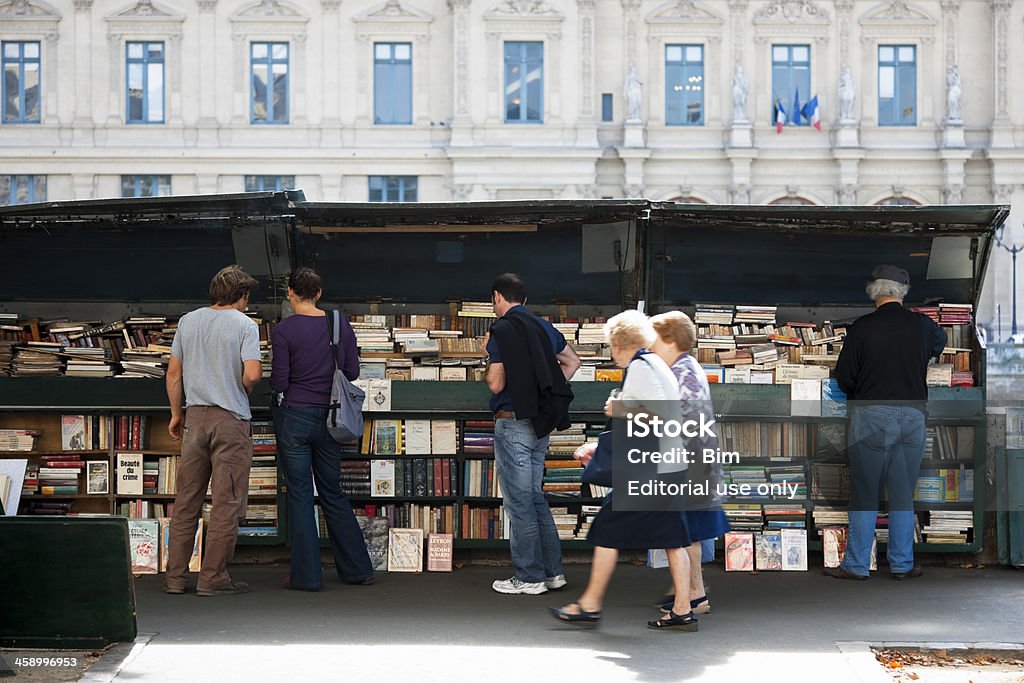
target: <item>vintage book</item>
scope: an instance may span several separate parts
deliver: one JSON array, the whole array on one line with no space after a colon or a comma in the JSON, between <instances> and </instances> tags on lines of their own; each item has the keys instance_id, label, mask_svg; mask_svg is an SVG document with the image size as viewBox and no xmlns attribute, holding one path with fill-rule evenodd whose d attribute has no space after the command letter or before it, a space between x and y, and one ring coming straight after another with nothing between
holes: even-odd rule
<instances>
[{"instance_id":1,"label":"vintage book","mask_svg":"<svg viewBox=\"0 0 1024 683\"><path fill-rule=\"evenodd\" d=\"M109 493L109 462L105 460L98 461L89 460L86 466L87 494L105 494Z\"/></svg>"},{"instance_id":2,"label":"vintage book","mask_svg":"<svg viewBox=\"0 0 1024 683\"><path fill-rule=\"evenodd\" d=\"M412 572L417 573L422 572L423 558L423 529L393 528L389 530L388 555L388 572Z\"/></svg>"},{"instance_id":3,"label":"vintage book","mask_svg":"<svg viewBox=\"0 0 1024 683\"><path fill-rule=\"evenodd\" d=\"M725 567L726 571L754 571L754 534L747 532L730 532L725 533L724 541Z\"/></svg>"},{"instance_id":4,"label":"vintage book","mask_svg":"<svg viewBox=\"0 0 1024 683\"><path fill-rule=\"evenodd\" d=\"M440 367L440 381L467 381L467 368L463 367Z\"/></svg>"},{"instance_id":5,"label":"vintage book","mask_svg":"<svg viewBox=\"0 0 1024 683\"><path fill-rule=\"evenodd\" d=\"M427 455L431 454L431 420L410 419L405 421L405 452L409 455Z\"/></svg>"},{"instance_id":6,"label":"vintage book","mask_svg":"<svg viewBox=\"0 0 1024 683\"><path fill-rule=\"evenodd\" d=\"M782 570L787 571L804 571L808 570L807 561L807 542L806 529L785 528L781 530L782 542Z\"/></svg>"},{"instance_id":7,"label":"vintage book","mask_svg":"<svg viewBox=\"0 0 1024 683\"><path fill-rule=\"evenodd\" d=\"M570 381L587 381L589 382L596 381L596 367L592 365L582 365L572 377Z\"/></svg>"},{"instance_id":8,"label":"vintage book","mask_svg":"<svg viewBox=\"0 0 1024 683\"><path fill-rule=\"evenodd\" d=\"M774 377L772 371L750 371L750 384L773 384Z\"/></svg>"},{"instance_id":9,"label":"vintage book","mask_svg":"<svg viewBox=\"0 0 1024 683\"><path fill-rule=\"evenodd\" d=\"M777 530L767 530L755 536L755 568L760 571L779 571L783 570L782 561L782 545L781 532Z\"/></svg>"},{"instance_id":10,"label":"vintage book","mask_svg":"<svg viewBox=\"0 0 1024 683\"><path fill-rule=\"evenodd\" d=\"M132 571L133 575L150 574L158 574L159 566L159 521L155 519L128 519L128 527L131 552Z\"/></svg>"},{"instance_id":11,"label":"vintage book","mask_svg":"<svg viewBox=\"0 0 1024 683\"><path fill-rule=\"evenodd\" d=\"M784 364L780 363L775 368L775 384L789 384L795 379L799 379L802 366L797 364Z\"/></svg>"},{"instance_id":12,"label":"vintage book","mask_svg":"<svg viewBox=\"0 0 1024 683\"><path fill-rule=\"evenodd\" d=\"M440 368L436 366L415 365L411 371L411 381L439 381L440 376L439 372Z\"/></svg>"},{"instance_id":13,"label":"vintage book","mask_svg":"<svg viewBox=\"0 0 1024 683\"><path fill-rule=\"evenodd\" d=\"M846 395L839 386L838 381L834 379L821 379L821 417L846 417L847 402Z\"/></svg>"},{"instance_id":14,"label":"vintage book","mask_svg":"<svg viewBox=\"0 0 1024 683\"><path fill-rule=\"evenodd\" d=\"M373 420L373 453L381 455L398 455L403 452L402 445L402 429L401 420L379 420Z\"/></svg>"},{"instance_id":15,"label":"vintage book","mask_svg":"<svg viewBox=\"0 0 1024 683\"><path fill-rule=\"evenodd\" d=\"M395 461L389 459L371 460L371 497L395 497Z\"/></svg>"},{"instance_id":16,"label":"vintage book","mask_svg":"<svg viewBox=\"0 0 1024 683\"><path fill-rule=\"evenodd\" d=\"M802 416L821 417L821 385L818 380L804 379L792 379L791 383L791 416Z\"/></svg>"},{"instance_id":17,"label":"vintage book","mask_svg":"<svg viewBox=\"0 0 1024 683\"><path fill-rule=\"evenodd\" d=\"M370 380L357 380L355 383L365 390L366 396L363 407L364 412L391 412L391 401L392 389L391 380L385 379L374 379Z\"/></svg>"},{"instance_id":18,"label":"vintage book","mask_svg":"<svg viewBox=\"0 0 1024 683\"><path fill-rule=\"evenodd\" d=\"M952 382L952 378L953 366L949 364L930 364L927 369L927 386L950 386Z\"/></svg>"},{"instance_id":19,"label":"vintage book","mask_svg":"<svg viewBox=\"0 0 1024 683\"><path fill-rule=\"evenodd\" d=\"M458 429L454 420L431 420L431 448L432 454L439 455L453 455L457 453L458 447Z\"/></svg>"},{"instance_id":20,"label":"vintage book","mask_svg":"<svg viewBox=\"0 0 1024 683\"><path fill-rule=\"evenodd\" d=\"M427 538L427 571L436 572L452 572L453 548L453 534L430 533Z\"/></svg>"},{"instance_id":21,"label":"vintage book","mask_svg":"<svg viewBox=\"0 0 1024 683\"><path fill-rule=\"evenodd\" d=\"M725 383L730 384L751 384L751 371L750 367L727 367L725 370Z\"/></svg>"},{"instance_id":22,"label":"vintage book","mask_svg":"<svg viewBox=\"0 0 1024 683\"><path fill-rule=\"evenodd\" d=\"M388 571L388 555L389 521L387 517L374 517L357 514L356 518L362 532L374 571Z\"/></svg>"},{"instance_id":23,"label":"vintage book","mask_svg":"<svg viewBox=\"0 0 1024 683\"><path fill-rule=\"evenodd\" d=\"M86 440L86 417L83 415L63 415L61 418L61 445L62 450L86 450L90 447Z\"/></svg>"},{"instance_id":24,"label":"vintage book","mask_svg":"<svg viewBox=\"0 0 1024 683\"><path fill-rule=\"evenodd\" d=\"M118 495L132 495L139 496L143 495L143 455L139 453L116 453L116 468L117 482L116 491Z\"/></svg>"},{"instance_id":25,"label":"vintage book","mask_svg":"<svg viewBox=\"0 0 1024 683\"><path fill-rule=\"evenodd\" d=\"M621 368L597 368L595 372L595 381L621 382L623 377L623 373Z\"/></svg>"}]
</instances>

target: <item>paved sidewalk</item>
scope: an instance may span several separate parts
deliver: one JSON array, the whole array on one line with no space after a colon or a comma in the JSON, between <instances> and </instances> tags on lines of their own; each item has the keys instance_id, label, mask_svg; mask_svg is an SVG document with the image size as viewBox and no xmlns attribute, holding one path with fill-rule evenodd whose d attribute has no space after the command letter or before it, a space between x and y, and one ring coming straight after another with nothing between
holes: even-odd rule
<instances>
[{"instance_id":1,"label":"paved sidewalk","mask_svg":"<svg viewBox=\"0 0 1024 683\"><path fill-rule=\"evenodd\" d=\"M875 681L864 642L1024 642L1024 572L1000 568L977 570L927 568L924 578L901 582L892 581L884 571L866 582L841 581L820 575L820 570L803 573L726 574L719 566L705 567L714 613L700 617L700 633L655 632L645 626L657 613L649 604L667 584L667 572L620 565L605 608L605 622L597 630L583 630L560 624L547 615L547 607L571 602L583 587L588 567L568 566L568 589L539 596L503 596L490 591L490 582L509 573L507 568L471 567L448 574L380 574L372 587L331 584L319 594L283 590L287 567L233 567L234 577L251 583L254 592L241 596L206 598L164 595L160 590L161 577L140 577L137 582L140 632L155 634L122 668L114 681L389 681L530 681L695 681L736 682L810 681L836 683Z\"/></svg>"}]
</instances>

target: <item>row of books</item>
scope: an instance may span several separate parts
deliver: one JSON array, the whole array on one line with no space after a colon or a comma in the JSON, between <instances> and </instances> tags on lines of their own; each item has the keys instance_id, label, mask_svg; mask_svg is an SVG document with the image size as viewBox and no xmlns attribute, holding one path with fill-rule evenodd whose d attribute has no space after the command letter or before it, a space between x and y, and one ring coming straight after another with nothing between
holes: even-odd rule
<instances>
[{"instance_id":1,"label":"row of books","mask_svg":"<svg viewBox=\"0 0 1024 683\"><path fill-rule=\"evenodd\" d=\"M422 420L379 419L366 421L359 452L368 455L455 455L458 449L458 428L455 420Z\"/></svg>"},{"instance_id":2,"label":"row of books","mask_svg":"<svg viewBox=\"0 0 1024 683\"><path fill-rule=\"evenodd\" d=\"M147 415L62 415L61 420L61 449L65 451L86 450L105 450L109 448L138 450L143 448L145 444L149 419Z\"/></svg>"},{"instance_id":3,"label":"row of books","mask_svg":"<svg viewBox=\"0 0 1024 683\"><path fill-rule=\"evenodd\" d=\"M915 502L930 503L950 503L973 502L974 498L974 470L961 465L959 468L943 468L937 469L923 468L915 486L914 497Z\"/></svg>"},{"instance_id":4,"label":"row of books","mask_svg":"<svg viewBox=\"0 0 1024 683\"><path fill-rule=\"evenodd\" d=\"M742 422L720 422L716 424L719 450L738 453L743 457L784 457L807 458L809 450L808 436L811 425L804 423L757 421Z\"/></svg>"},{"instance_id":5,"label":"row of books","mask_svg":"<svg viewBox=\"0 0 1024 683\"><path fill-rule=\"evenodd\" d=\"M452 497L458 489L457 480L457 465L453 458L415 458L360 460L343 460L341 464L341 488L346 495L357 497Z\"/></svg>"}]
</instances>

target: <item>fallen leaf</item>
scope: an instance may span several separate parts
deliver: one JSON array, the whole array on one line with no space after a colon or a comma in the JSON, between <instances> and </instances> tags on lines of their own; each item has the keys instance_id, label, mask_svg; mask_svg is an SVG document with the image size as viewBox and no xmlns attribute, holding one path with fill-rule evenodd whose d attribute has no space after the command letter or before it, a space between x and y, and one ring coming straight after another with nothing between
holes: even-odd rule
<instances>
[{"instance_id":1,"label":"fallen leaf","mask_svg":"<svg viewBox=\"0 0 1024 683\"><path fill-rule=\"evenodd\" d=\"M917 674L913 672L908 672L907 675L911 680L918 680L919 678L918 674Z\"/></svg>"}]
</instances>

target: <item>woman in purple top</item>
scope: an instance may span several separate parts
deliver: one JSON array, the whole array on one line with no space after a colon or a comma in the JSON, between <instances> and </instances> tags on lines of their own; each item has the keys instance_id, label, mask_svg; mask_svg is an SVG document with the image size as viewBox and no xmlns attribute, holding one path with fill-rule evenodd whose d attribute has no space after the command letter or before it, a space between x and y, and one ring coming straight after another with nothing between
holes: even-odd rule
<instances>
[{"instance_id":1,"label":"woman in purple top","mask_svg":"<svg viewBox=\"0 0 1024 683\"><path fill-rule=\"evenodd\" d=\"M696 340L696 328L691 319L683 312L671 311L653 317L651 321L658 337L650 349L670 366L678 382L684 420L699 420L702 413L706 421L714 419L710 388L706 374L695 358L688 353ZM729 530L728 520L721 507L722 497L715 492L722 475L721 464L707 465L696 463L690 465L690 481L703 485L706 481L710 490L707 496L690 499L685 514L692 544L687 549L690 560L690 603L694 614L710 613L710 604L707 597L702 574L701 541L716 538ZM705 448L718 449L717 437L699 437L687 440L686 449L701 454ZM663 611L670 609L675 595L670 594L663 597L661 605Z\"/></svg>"},{"instance_id":2,"label":"woman in purple top","mask_svg":"<svg viewBox=\"0 0 1024 683\"><path fill-rule=\"evenodd\" d=\"M288 298L295 314L278 323L272 332L273 354L271 385L284 398L274 414L279 463L287 489L287 516L291 545L291 573L285 587L301 590L317 591L323 588L320 543L314 512L313 480L315 480L322 512L325 516L333 554L340 578L347 583L368 584L373 582L373 571L365 542L349 501L340 488L341 448L327 433L326 420L336 362L331 353L329 318L316 305L322 293L320 277L309 268L299 268L289 277ZM358 378L359 364L354 332L342 314L337 361L345 376L351 380Z\"/></svg>"}]
</instances>

